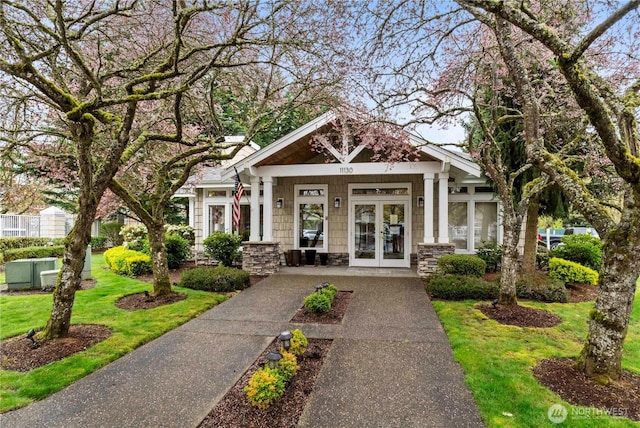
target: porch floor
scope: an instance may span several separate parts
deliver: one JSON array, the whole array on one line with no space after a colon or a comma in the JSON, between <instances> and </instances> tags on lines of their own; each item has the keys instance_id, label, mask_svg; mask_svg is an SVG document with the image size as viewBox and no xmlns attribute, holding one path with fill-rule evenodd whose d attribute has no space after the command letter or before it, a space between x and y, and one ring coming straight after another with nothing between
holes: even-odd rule
<instances>
[{"instance_id":1,"label":"porch floor","mask_svg":"<svg viewBox=\"0 0 640 428\"><path fill-rule=\"evenodd\" d=\"M418 277L416 265L409 268L370 267L327 266L310 266L305 265L298 267L280 266L279 274L306 275L339 276L366 276L405 277Z\"/></svg>"}]
</instances>

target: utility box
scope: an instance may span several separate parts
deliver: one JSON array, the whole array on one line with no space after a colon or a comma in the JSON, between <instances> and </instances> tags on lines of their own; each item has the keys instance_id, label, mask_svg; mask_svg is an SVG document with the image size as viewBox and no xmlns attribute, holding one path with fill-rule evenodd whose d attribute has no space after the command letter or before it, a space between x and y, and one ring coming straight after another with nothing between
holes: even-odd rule
<instances>
[{"instance_id":1,"label":"utility box","mask_svg":"<svg viewBox=\"0 0 640 428\"><path fill-rule=\"evenodd\" d=\"M20 290L33 288L32 280L33 274L33 263L28 259L20 259L5 263L5 276L7 285L9 290Z\"/></svg>"},{"instance_id":2,"label":"utility box","mask_svg":"<svg viewBox=\"0 0 640 428\"><path fill-rule=\"evenodd\" d=\"M41 283L40 272L56 269L57 258L53 257L47 258L21 259L6 263L5 268L5 277L9 290L17 290L35 288L41 288Z\"/></svg>"},{"instance_id":3,"label":"utility box","mask_svg":"<svg viewBox=\"0 0 640 428\"><path fill-rule=\"evenodd\" d=\"M48 291L52 291L55 287L60 270L56 269L54 270L47 270L40 272L40 278L41 286L42 290Z\"/></svg>"}]
</instances>

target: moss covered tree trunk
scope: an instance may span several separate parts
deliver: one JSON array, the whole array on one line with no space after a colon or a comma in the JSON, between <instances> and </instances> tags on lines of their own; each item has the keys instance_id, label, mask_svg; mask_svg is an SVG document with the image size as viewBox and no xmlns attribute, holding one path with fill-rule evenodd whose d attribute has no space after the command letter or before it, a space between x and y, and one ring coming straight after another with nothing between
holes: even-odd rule
<instances>
[{"instance_id":1,"label":"moss covered tree trunk","mask_svg":"<svg viewBox=\"0 0 640 428\"><path fill-rule=\"evenodd\" d=\"M525 224L524 249L522 264L522 273L525 275L535 275L537 266L536 260L538 235L538 222L539 200L538 196L531 199L527 212L527 215Z\"/></svg>"},{"instance_id":2,"label":"moss covered tree trunk","mask_svg":"<svg viewBox=\"0 0 640 428\"><path fill-rule=\"evenodd\" d=\"M518 259L519 255L517 245L519 240L521 224L516 215L512 210L506 209L503 220L504 229L503 250L501 266L500 288L499 292L498 303L502 305L517 305L516 288L516 284L518 268Z\"/></svg>"},{"instance_id":3,"label":"moss covered tree trunk","mask_svg":"<svg viewBox=\"0 0 640 428\"><path fill-rule=\"evenodd\" d=\"M151 252L154 282L153 284L154 290L153 294L156 296L166 295L172 292L171 282L169 276L167 253L164 228L162 223L155 223L147 226Z\"/></svg>"},{"instance_id":4,"label":"moss covered tree trunk","mask_svg":"<svg viewBox=\"0 0 640 428\"><path fill-rule=\"evenodd\" d=\"M587 339L579 360L579 364L586 374L603 383L620 379L622 353L634 300L637 282L640 271L640 214L636 214L632 222L621 224L604 238L603 249L603 271L600 277L598 295L594 309L590 312L589 330Z\"/></svg>"}]
</instances>

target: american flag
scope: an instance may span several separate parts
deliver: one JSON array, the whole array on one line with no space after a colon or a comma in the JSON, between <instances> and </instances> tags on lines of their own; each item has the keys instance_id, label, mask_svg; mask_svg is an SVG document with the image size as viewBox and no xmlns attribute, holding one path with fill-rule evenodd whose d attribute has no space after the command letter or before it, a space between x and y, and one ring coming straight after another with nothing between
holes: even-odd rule
<instances>
[{"instance_id":1,"label":"american flag","mask_svg":"<svg viewBox=\"0 0 640 428\"><path fill-rule=\"evenodd\" d=\"M239 229L241 216L240 203L241 198L244 192L244 188L242 183L237 172L236 173L235 186L234 190L233 209L233 225L237 231L238 227Z\"/></svg>"}]
</instances>

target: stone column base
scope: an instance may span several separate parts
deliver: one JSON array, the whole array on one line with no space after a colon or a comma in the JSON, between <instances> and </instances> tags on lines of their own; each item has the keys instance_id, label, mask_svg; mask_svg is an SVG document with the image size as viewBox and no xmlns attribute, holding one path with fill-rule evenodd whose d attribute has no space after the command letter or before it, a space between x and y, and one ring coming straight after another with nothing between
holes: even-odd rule
<instances>
[{"instance_id":1,"label":"stone column base","mask_svg":"<svg viewBox=\"0 0 640 428\"><path fill-rule=\"evenodd\" d=\"M262 241L258 242L243 242L243 258L242 267L252 275L268 275L278 272L280 265L280 242L269 242Z\"/></svg>"},{"instance_id":2,"label":"stone column base","mask_svg":"<svg viewBox=\"0 0 640 428\"><path fill-rule=\"evenodd\" d=\"M417 256L418 262L418 266L417 271L419 276L424 278L429 275L437 272L437 260L441 255L452 254L455 252L455 244L451 243L418 243L418 252Z\"/></svg>"}]
</instances>

